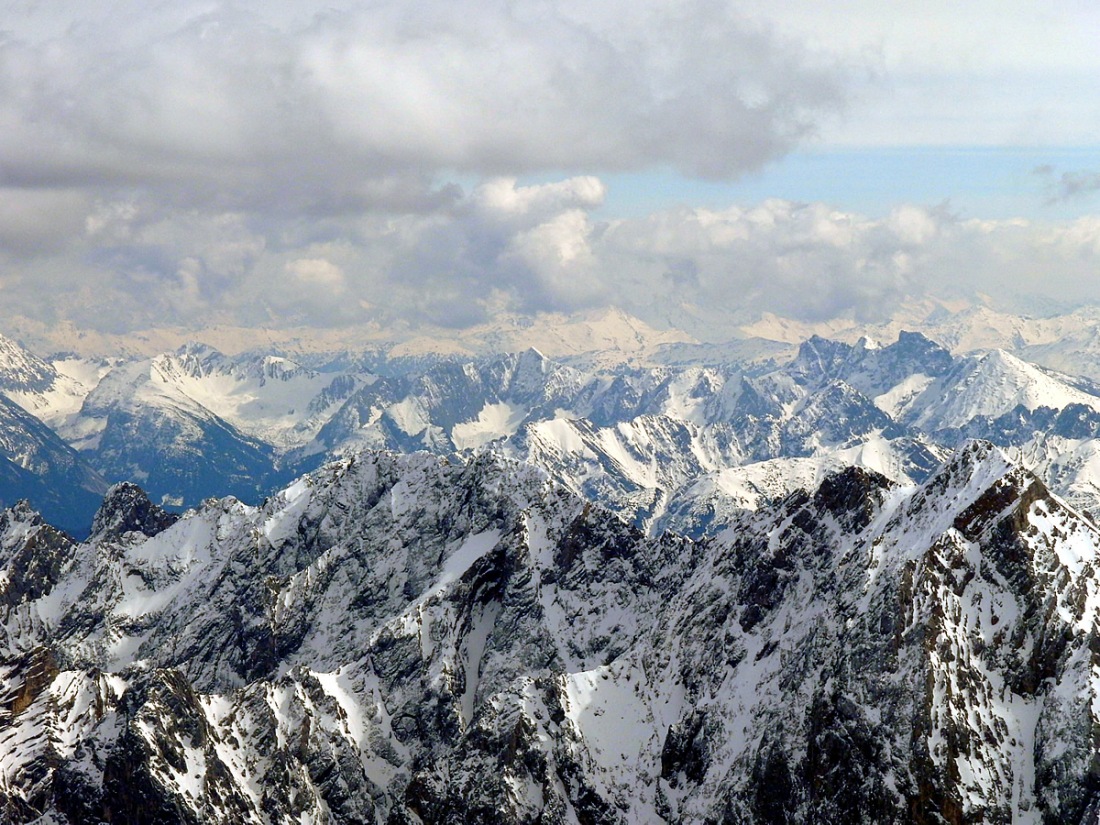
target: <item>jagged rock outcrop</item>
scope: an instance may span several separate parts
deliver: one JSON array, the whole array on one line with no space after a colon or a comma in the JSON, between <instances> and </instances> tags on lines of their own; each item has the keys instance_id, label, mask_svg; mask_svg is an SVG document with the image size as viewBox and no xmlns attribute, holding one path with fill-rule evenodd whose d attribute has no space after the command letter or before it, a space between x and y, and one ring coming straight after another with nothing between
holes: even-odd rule
<instances>
[{"instance_id":1,"label":"jagged rock outcrop","mask_svg":"<svg viewBox=\"0 0 1100 825\"><path fill-rule=\"evenodd\" d=\"M111 540L116 541L127 533L134 532L150 538L155 536L175 523L179 518L178 514L169 513L151 501L145 491L132 482L122 482L110 487L92 522L91 539L100 541Z\"/></svg>"},{"instance_id":2,"label":"jagged rock outcrop","mask_svg":"<svg viewBox=\"0 0 1100 825\"><path fill-rule=\"evenodd\" d=\"M20 508L0 517L0 575L5 583L30 570L6 609L0 664L0 809L11 822L393 823L878 822L1085 822L1100 808L1097 736L1100 699L1100 533L988 442L969 442L920 486L902 487L876 472L851 467L755 512L743 512L713 539L650 538L549 481L538 469L485 454L455 463L426 455L355 454L306 476L256 508L223 498L171 523L133 487L114 487L91 540L77 545Z\"/></svg>"}]
</instances>

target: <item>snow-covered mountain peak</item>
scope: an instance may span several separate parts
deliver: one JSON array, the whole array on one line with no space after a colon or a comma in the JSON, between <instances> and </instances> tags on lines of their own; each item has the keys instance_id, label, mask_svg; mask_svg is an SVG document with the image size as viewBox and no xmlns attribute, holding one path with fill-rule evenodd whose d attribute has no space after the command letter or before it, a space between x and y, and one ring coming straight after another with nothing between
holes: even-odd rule
<instances>
[{"instance_id":1,"label":"snow-covered mountain peak","mask_svg":"<svg viewBox=\"0 0 1100 825\"><path fill-rule=\"evenodd\" d=\"M1072 404L1079 404L1100 411L1100 397L1082 389L1061 376L1028 363L999 348L975 358L961 360L938 381L932 384L908 406L902 415L919 427L960 428L979 416L994 418L1019 407L1032 411L1042 407L1060 410Z\"/></svg>"},{"instance_id":2,"label":"snow-covered mountain peak","mask_svg":"<svg viewBox=\"0 0 1100 825\"><path fill-rule=\"evenodd\" d=\"M291 359L281 356L266 355L246 363L246 366L252 366L259 374L262 379L266 380L270 379L282 381L290 381L300 377L316 378L317 373L304 367Z\"/></svg>"},{"instance_id":3,"label":"snow-covered mountain peak","mask_svg":"<svg viewBox=\"0 0 1100 825\"><path fill-rule=\"evenodd\" d=\"M797 355L787 370L793 375L802 377L808 381L825 379L835 375L842 364L852 357L855 348L849 344L815 335L803 341L799 347Z\"/></svg>"},{"instance_id":4,"label":"snow-covered mountain peak","mask_svg":"<svg viewBox=\"0 0 1100 825\"><path fill-rule=\"evenodd\" d=\"M1012 355L1002 348L994 348L977 357L978 364L988 364L992 365L989 369L1004 371L1019 371L1028 369L1032 366Z\"/></svg>"},{"instance_id":5,"label":"snow-covered mountain peak","mask_svg":"<svg viewBox=\"0 0 1100 825\"><path fill-rule=\"evenodd\" d=\"M206 406L219 407L219 395L255 391L254 385L264 386L268 380L287 382L297 379L307 382L321 381L317 373L284 356L265 353L245 354L231 358L205 344L193 342L185 345L175 352L159 354L150 360L150 376L152 380L201 402L205 399L212 403Z\"/></svg>"},{"instance_id":6,"label":"snow-covered mountain peak","mask_svg":"<svg viewBox=\"0 0 1100 825\"><path fill-rule=\"evenodd\" d=\"M51 389L58 378L57 372L51 365L34 355L14 341L0 334L0 390L8 394L13 392L30 393L43 393Z\"/></svg>"},{"instance_id":7,"label":"snow-covered mountain peak","mask_svg":"<svg viewBox=\"0 0 1100 825\"><path fill-rule=\"evenodd\" d=\"M955 513L969 506L977 498L1009 476L1025 477L1028 473L1009 458L1004 451L987 441L972 439L961 444L950 456L916 491L921 501L934 500L941 511Z\"/></svg>"},{"instance_id":8,"label":"snow-covered mountain peak","mask_svg":"<svg viewBox=\"0 0 1100 825\"><path fill-rule=\"evenodd\" d=\"M532 361L540 364L548 361L548 358L541 350L534 346L529 346L517 354L520 361Z\"/></svg>"},{"instance_id":9,"label":"snow-covered mountain peak","mask_svg":"<svg viewBox=\"0 0 1100 825\"><path fill-rule=\"evenodd\" d=\"M978 475L979 468L986 467L990 470L981 475L1001 474L1017 467L1001 449L987 440L979 439L967 439L957 447L941 468L940 474L962 477Z\"/></svg>"},{"instance_id":10,"label":"snow-covered mountain peak","mask_svg":"<svg viewBox=\"0 0 1100 825\"><path fill-rule=\"evenodd\" d=\"M78 410L83 400L104 372L98 367L76 359L61 359L55 364L48 363L8 338L0 336L0 392L40 419L55 427Z\"/></svg>"},{"instance_id":11,"label":"snow-covered mountain peak","mask_svg":"<svg viewBox=\"0 0 1100 825\"><path fill-rule=\"evenodd\" d=\"M564 370L569 373L573 371L557 365L536 348L531 347L515 355L511 372L508 389L520 396L532 396L545 392L547 379L555 370Z\"/></svg>"},{"instance_id":12,"label":"snow-covered mountain peak","mask_svg":"<svg viewBox=\"0 0 1100 825\"><path fill-rule=\"evenodd\" d=\"M911 394L913 388L946 372L953 363L951 354L921 334L902 331L895 342L888 345L867 345L866 340L854 345L814 336L802 343L796 358L783 370L799 383L812 388L833 380L843 380L870 398L885 396L888 400L884 408L897 405L897 397Z\"/></svg>"},{"instance_id":13,"label":"snow-covered mountain peak","mask_svg":"<svg viewBox=\"0 0 1100 825\"><path fill-rule=\"evenodd\" d=\"M894 346L909 357L919 353L926 354L931 354L935 357L943 357L939 354L946 351L943 346L934 341L921 331L899 330Z\"/></svg>"},{"instance_id":14,"label":"snow-covered mountain peak","mask_svg":"<svg viewBox=\"0 0 1100 825\"><path fill-rule=\"evenodd\" d=\"M243 462L254 466L267 460L261 453L281 453L309 442L340 406L364 381L357 374L319 373L282 356L261 353L231 358L206 345L190 344L174 352L119 367L106 376L86 400L79 419L66 425L71 437L87 449L101 449L103 435L141 418L149 435L160 430L174 442L180 432L221 440L223 436L237 443L234 450L250 454ZM119 445L119 455L138 449L130 437ZM121 479L135 476L114 470ZM149 467L146 472L160 473L161 467ZM119 458L120 465L130 462Z\"/></svg>"},{"instance_id":15,"label":"snow-covered mountain peak","mask_svg":"<svg viewBox=\"0 0 1100 825\"><path fill-rule=\"evenodd\" d=\"M166 383L170 383L182 376L200 379L210 374L222 370L228 361L227 357L214 348L200 342L187 342L174 352L161 354L152 358L150 364L153 376L158 377Z\"/></svg>"},{"instance_id":16,"label":"snow-covered mountain peak","mask_svg":"<svg viewBox=\"0 0 1100 825\"><path fill-rule=\"evenodd\" d=\"M887 503L871 541L880 571L898 571L943 546L951 547L949 553L968 553L968 546L1009 543L1012 548L999 551L1010 555L1012 565L1044 571L1027 575L1051 575L1051 567L1070 565L1074 579L1083 573L1095 578L1100 557L1100 530L1050 491L1042 481L988 441L972 440L965 442L926 481L914 488L900 488ZM1067 538L1067 550L1052 552L1051 546ZM1093 567L1081 570L1086 561Z\"/></svg>"}]
</instances>

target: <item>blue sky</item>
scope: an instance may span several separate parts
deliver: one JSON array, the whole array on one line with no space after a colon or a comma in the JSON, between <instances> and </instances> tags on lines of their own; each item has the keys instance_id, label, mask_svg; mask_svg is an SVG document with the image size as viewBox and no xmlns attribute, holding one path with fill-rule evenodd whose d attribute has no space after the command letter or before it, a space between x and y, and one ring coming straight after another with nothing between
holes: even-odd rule
<instances>
[{"instance_id":1,"label":"blue sky","mask_svg":"<svg viewBox=\"0 0 1100 825\"><path fill-rule=\"evenodd\" d=\"M1100 210L1100 190L1076 197L1055 199L1057 178L1064 172L1100 169L1100 147L841 147L798 150L734 181L699 181L670 171L607 175L608 197L599 214L606 217L635 217L655 210L675 206L704 206L715 210L734 203L751 204L770 198L823 202L872 217L882 217L904 200L933 207L944 204L963 217L999 219L1022 217L1037 221L1061 221Z\"/></svg>"},{"instance_id":2,"label":"blue sky","mask_svg":"<svg viewBox=\"0 0 1100 825\"><path fill-rule=\"evenodd\" d=\"M724 204L757 202L771 197L822 202L871 216L882 216L903 201L933 206L946 202L963 217L998 219L1021 217L1039 221L1068 220L1096 212L1100 205L1096 192L1066 199L1053 199L1060 175L1100 171L1100 6L1078 0L1044 3L1018 0L920 3L855 0L837 4L800 0L737 3L740 11L757 14L767 27L831 58L846 69L850 96L842 114L822 117L814 134L792 151L759 169L727 181L699 181L666 170L608 177L607 215L634 214L669 203L720 208Z\"/></svg>"}]
</instances>

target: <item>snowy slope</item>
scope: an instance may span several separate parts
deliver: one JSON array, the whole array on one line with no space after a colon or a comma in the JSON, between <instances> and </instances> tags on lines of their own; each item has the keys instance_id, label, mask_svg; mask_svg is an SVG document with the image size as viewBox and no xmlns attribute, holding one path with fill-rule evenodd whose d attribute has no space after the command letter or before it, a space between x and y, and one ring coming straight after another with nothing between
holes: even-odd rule
<instances>
[{"instance_id":1,"label":"snowy slope","mask_svg":"<svg viewBox=\"0 0 1100 825\"><path fill-rule=\"evenodd\" d=\"M356 391L320 430L315 441L292 455L291 459L317 454L333 454L353 446L404 450L429 449L440 452L475 448L513 435L525 421L553 417L559 408L580 403L593 391L586 375L551 361L538 351L531 349L521 353L499 356L476 362L445 360L424 362L422 370L378 378Z\"/></svg>"},{"instance_id":2,"label":"snowy slope","mask_svg":"<svg viewBox=\"0 0 1100 825\"><path fill-rule=\"evenodd\" d=\"M236 494L253 500L269 491L271 485L286 477L279 468L280 453L309 442L349 396L367 379L347 373L320 373L274 355L245 355L232 359L204 345L190 344L173 353L117 365L85 397L78 412L58 423L58 431L110 481L134 480L143 484L158 500L177 505L192 505L211 495Z\"/></svg>"},{"instance_id":3,"label":"snowy slope","mask_svg":"<svg viewBox=\"0 0 1100 825\"><path fill-rule=\"evenodd\" d=\"M543 469L565 487L620 514L624 519L646 530L655 529L674 492L701 474L740 462L736 441L707 432L692 424L666 416L639 416L629 421L606 427L596 427L587 419L558 419L537 422L527 427L503 449Z\"/></svg>"},{"instance_id":4,"label":"snowy slope","mask_svg":"<svg viewBox=\"0 0 1100 825\"><path fill-rule=\"evenodd\" d=\"M159 356L151 362L150 380L166 391L178 393L198 403L240 431L282 450L301 445L311 439L343 400L352 393L361 381L357 376L325 374L304 367L287 358L271 355L246 355L231 359L212 349L198 345L189 345L176 353Z\"/></svg>"},{"instance_id":5,"label":"snowy slope","mask_svg":"<svg viewBox=\"0 0 1100 825\"><path fill-rule=\"evenodd\" d=\"M695 476L674 492L654 526L656 532L671 530L693 536L709 535L722 529L746 511L753 511L779 501L797 491L816 489L828 475L849 467L856 467L873 471L898 483L911 484L924 479L947 452L917 441L873 437L855 446L804 457L780 457L728 467Z\"/></svg>"},{"instance_id":6,"label":"snowy slope","mask_svg":"<svg viewBox=\"0 0 1100 825\"><path fill-rule=\"evenodd\" d=\"M126 365L99 382L78 419L69 423L66 431L76 438L87 437L103 425L104 411L116 408L136 409L143 406L205 411L236 430L282 451L308 442L361 381L355 376L320 373L274 355L248 355L231 358L201 344L189 344L177 351Z\"/></svg>"},{"instance_id":7,"label":"snowy slope","mask_svg":"<svg viewBox=\"0 0 1100 825\"><path fill-rule=\"evenodd\" d=\"M536 349L484 358L443 357L427 354L390 359L383 353L349 353L303 365L282 355L254 353L230 357L197 343L153 358L119 365L102 378L90 364L71 359L50 365L12 350L12 372L30 385L68 375L83 388L97 381L76 414L62 415L78 394L63 403L36 394L52 425L109 481L138 480L160 501L191 506L209 495L235 494L255 502L284 481L332 457L363 448L451 453L490 450L536 463L567 488L598 501L648 532L672 526L698 536L703 523L716 530L738 510L819 480L823 471L855 462L902 482L922 480L938 458L966 437L987 438L1015 453L1078 506L1100 513L1100 491L1094 494L1082 458L1099 429L1072 423L1074 418L1100 421L1100 397L1093 383L1036 367L1002 351L959 358L921 333L902 331L892 343L863 338L852 343L811 336L785 364L769 363L750 341L729 351L743 359L732 363L679 363L696 344L669 344L667 365L653 366L578 359L559 364ZM755 479L761 474L790 476L761 486Z\"/></svg>"},{"instance_id":8,"label":"snowy slope","mask_svg":"<svg viewBox=\"0 0 1100 825\"><path fill-rule=\"evenodd\" d=\"M84 535L107 484L101 476L77 453L44 424L15 403L0 394L0 505L11 506L21 499L27 499L57 525L75 534Z\"/></svg>"},{"instance_id":9,"label":"snowy slope","mask_svg":"<svg viewBox=\"0 0 1100 825\"><path fill-rule=\"evenodd\" d=\"M12 340L0 335L0 392L51 427L56 427L78 411L85 397L111 368L111 364L102 360L89 360L72 357L61 357L50 363L36 356Z\"/></svg>"},{"instance_id":10,"label":"snowy slope","mask_svg":"<svg viewBox=\"0 0 1100 825\"><path fill-rule=\"evenodd\" d=\"M179 390L175 382L166 378L163 363L142 361L116 366L85 399L79 415L68 422L61 430L99 472L110 481L138 481L159 501L177 506L194 504L211 495L234 494L252 499L266 490L270 480L278 474L274 448L246 435Z\"/></svg>"},{"instance_id":11,"label":"snowy slope","mask_svg":"<svg viewBox=\"0 0 1100 825\"><path fill-rule=\"evenodd\" d=\"M422 454L406 459L368 455L333 465L289 488L260 511L222 500L154 535L110 529L96 534L95 545L53 548L45 565L18 564L23 538L42 532L27 516L13 514L1 593L16 604L1 664L10 695L22 696L0 714L4 804L24 821L40 812L88 807L88 818L108 803L116 816L142 817L142 805L164 805L188 822L309 821L377 821L388 811L415 811L418 803L401 792L414 772L460 747L478 749L479 731L505 724L535 687L530 671L552 661L587 669L653 626L660 586L677 586L681 542L655 542L639 557L630 553L640 538L614 520L553 489L531 468L482 462L456 468ZM51 758L37 744L42 729L73 745L60 753L65 766L41 777L38 760ZM514 804L507 784L488 791L501 806ZM454 764L477 772L480 759L469 753ZM589 615L593 602L620 605L606 615ZM83 628L55 647L60 627ZM76 799L64 790L75 778L84 795ZM613 579L600 580L587 571L616 569ZM116 784L127 758L126 791ZM567 790L546 789L569 805ZM135 522L105 515L98 523Z\"/></svg>"},{"instance_id":12,"label":"snowy slope","mask_svg":"<svg viewBox=\"0 0 1100 825\"><path fill-rule=\"evenodd\" d=\"M1082 821L1097 802L1079 778L1091 762L1097 667L1087 642L1097 623L1097 533L986 444L970 444L919 489L894 491L854 471L821 487L813 499L799 498L755 517L756 530L742 523L727 535L734 552L705 563L680 605L701 605L687 625L671 623L649 672L665 673L673 638L705 631L719 616L738 611L739 621L727 623L722 665L701 670L708 653L680 654L678 669L706 673L692 687L681 718L685 770L672 787L670 806L678 817L694 820L721 814L738 821L840 821ZM733 775L747 780L733 794L720 794Z\"/></svg>"},{"instance_id":13,"label":"snowy slope","mask_svg":"<svg viewBox=\"0 0 1100 825\"><path fill-rule=\"evenodd\" d=\"M1043 406L1059 410L1074 403L1100 411L1100 396L1073 384L1063 376L1053 375L1002 350L996 350L981 356L958 363L953 369L899 409L899 417L925 430L960 428L978 416L994 417L1008 412L1019 406L1031 411Z\"/></svg>"}]
</instances>

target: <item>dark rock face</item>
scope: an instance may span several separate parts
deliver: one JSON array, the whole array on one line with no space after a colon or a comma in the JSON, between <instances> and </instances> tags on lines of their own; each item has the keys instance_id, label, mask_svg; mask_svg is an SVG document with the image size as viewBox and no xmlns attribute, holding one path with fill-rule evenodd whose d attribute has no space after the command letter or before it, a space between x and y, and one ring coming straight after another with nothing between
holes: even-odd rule
<instances>
[{"instance_id":1,"label":"dark rock face","mask_svg":"<svg viewBox=\"0 0 1100 825\"><path fill-rule=\"evenodd\" d=\"M801 344L797 355L787 370L800 384L817 385L839 380L872 397L885 392L910 375L919 374L934 377L945 375L954 364L954 360L947 350L918 332L901 331L896 342L885 347L852 345L815 336Z\"/></svg>"},{"instance_id":2,"label":"dark rock face","mask_svg":"<svg viewBox=\"0 0 1100 825\"><path fill-rule=\"evenodd\" d=\"M7 557L9 573L0 584L0 604L11 610L21 604L34 601L48 594L60 579L66 562L72 554L75 544L73 539L44 522L39 514L31 509L27 502L23 501L0 513L0 546Z\"/></svg>"},{"instance_id":3,"label":"dark rock face","mask_svg":"<svg viewBox=\"0 0 1100 825\"><path fill-rule=\"evenodd\" d=\"M3 648L0 652L0 808L10 822L215 823L1052 822L1085 822L1100 806L1094 701L1100 657L1100 534L989 444L966 444L919 488L900 489L878 474L853 467L736 522L707 542L650 538L549 483L537 470L486 455L466 462L364 453L324 467L255 509L225 498L175 522L131 485L112 489L90 542L78 545L22 507L0 516Z\"/></svg>"},{"instance_id":4,"label":"dark rock face","mask_svg":"<svg viewBox=\"0 0 1100 825\"><path fill-rule=\"evenodd\" d=\"M812 498L815 507L834 516L845 531L854 534L867 527L880 508L885 492L891 487L891 482L880 474L857 467L852 467L825 478Z\"/></svg>"},{"instance_id":5,"label":"dark rock face","mask_svg":"<svg viewBox=\"0 0 1100 825\"><path fill-rule=\"evenodd\" d=\"M1079 403L1072 403L1059 410L1046 406L1040 406L1031 411L1021 405L996 417L981 415L970 420L964 428L940 431L939 436L944 439L966 437L984 439L1003 447L1022 445L1027 443L1039 434L1069 439L1091 439L1100 435L1100 412Z\"/></svg>"},{"instance_id":6,"label":"dark rock face","mask_svg":"<svg viewBox=\"0 0 1100 825\"><path fill-rule=\"evenodd\" d=\"M661 752L661 778L674 788L683 783L699 784L703 779L709 766L709 738L714 732L714 726L706 726L707 715L705 710L692 710L682 721L672 724L669 728Z\"/></svg>"},{"instance_id":7,"label":"dark rock face","mask_svg":"<svg viewBox=\"0 0 1100 825\"><path fill-rule=\"evenodd\" d=\"M92 536L99 540L117 540L127 533L136 532L146 537L153 537L169 527L179 519L178 515L169 513L151 502L144 490L131 482L123 482L110 487L93 521Z\"/></svg>"}]
</instances>

